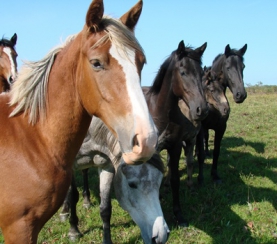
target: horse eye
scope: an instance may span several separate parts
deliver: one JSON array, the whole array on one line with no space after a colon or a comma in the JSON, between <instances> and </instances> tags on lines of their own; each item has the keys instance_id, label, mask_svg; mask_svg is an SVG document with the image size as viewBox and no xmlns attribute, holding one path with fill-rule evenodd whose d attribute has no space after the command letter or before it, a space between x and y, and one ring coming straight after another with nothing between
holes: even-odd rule
<instances>
[{"instance_id":1,"label":"horse eye","mask_svg":"<svg viewBox=\"0 0 277 244\"><path fill-rule=\"evenodd\" d=\"M135 189L137 189L137 185L133 182L129 182L131 183L128 183L129 187Z\"/></svg>"},{"instance_id":2,"label":"horse eye","mask_svg":"<svg viewBox=\"0 0 277 244\"><path fill-rule=\"evenodd\" d=\"M183 70L181 73L181 76L186 76L186 74Z\"/></svg>"},{"instance_id":3,"label":"horse eye","mask_svg":"<svg viewBox=\"0 0 277 244\"><path fill-rule=\"evenodd\" d=\"M91 60L91 63L94 69L97 70L103 69L103 65L101 64L99 60Z\"/></svg>"}]
</instances>

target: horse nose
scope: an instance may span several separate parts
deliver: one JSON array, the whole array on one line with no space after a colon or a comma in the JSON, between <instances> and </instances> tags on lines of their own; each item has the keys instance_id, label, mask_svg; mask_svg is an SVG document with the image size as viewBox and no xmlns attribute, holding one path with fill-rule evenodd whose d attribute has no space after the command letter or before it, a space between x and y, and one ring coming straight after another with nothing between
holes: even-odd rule
<instances>
[{"instance_id":1,"label":"horse nose","mask_svg":"<svg viewBox=\"0 0 277 244\"><path fill-rule=\"evenodd\" d=\"M167 236L166 240L159 240L158 236L154 237L152 237L152 244L162 244L166 243L167 239L168 240L170 233L169 231L167 234Z\"/></svg>"},{"instance_id":2,"label":"horse nose","mask_svg":"<svg viewBox=\"0 0 277 244\"><path fill-rule=\"evenodd\" d=\"M123 157L124 161L128 164L140 164L147 161L156 151L157 144L158 140L158 136L157 133L152 133L152 134L145 137L145 136L140 134L136 134L133 138L132 143L132 151L130 152L123 153Z\"/></svg>"}]
</instances>

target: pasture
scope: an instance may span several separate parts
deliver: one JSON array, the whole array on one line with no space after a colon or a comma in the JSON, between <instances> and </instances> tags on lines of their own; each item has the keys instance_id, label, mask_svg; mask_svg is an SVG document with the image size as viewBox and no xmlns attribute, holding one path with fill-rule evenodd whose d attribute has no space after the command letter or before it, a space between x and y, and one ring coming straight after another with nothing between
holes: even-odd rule
<instances>
[{"instance_id":1,"label":"pasture","mask_svg":"<svg viewBox=\"0 0 277 244\"><path fill-rule=\"evenodd\" d=\"M186 185L186 169L183 154L180 163L181 186L180 197L185 216L190 224L188 228L178 228L175 224L171 206L172 206L171 190L161 185L161 203L166 221L171 231L168 244L187 243L223 244L232 243L277 243L277 237L277 129L276 125L277 117L277 87L247 87L248 97L242 104L235 104L229 91L227 93L231 109L230 117L227 123L227 129L222 141L221 152L219 159L218 171L224 183L218 185L213 185L210 175L211 158L205 159L204 175L205 179L202 187L197 186L197 163L195 163L194 174L194 187L190 190ZM85 235L76 243L102 243L102 225L99 213L99 193L97 169L91 169L89 175L93 206L87 210L82 207L82 182L81 171L77 176L77 183L80 194L80 199L77 210L80 221L79 229ZM128 244L143 243L141 238L139 229L128 214L122 210L113 196L113 212L111 221L112 240L116 243ZM60 223L58 212L47 223L39 234L38 243L46 244L55 243L70 243L67 237L69 222ZM210 150L212 147L213 133L210 131ZM3 237L0 235L0 242L4 242ZM165 150L163 153L165 162L166 158Z\"/></svg>"}]
</instances>

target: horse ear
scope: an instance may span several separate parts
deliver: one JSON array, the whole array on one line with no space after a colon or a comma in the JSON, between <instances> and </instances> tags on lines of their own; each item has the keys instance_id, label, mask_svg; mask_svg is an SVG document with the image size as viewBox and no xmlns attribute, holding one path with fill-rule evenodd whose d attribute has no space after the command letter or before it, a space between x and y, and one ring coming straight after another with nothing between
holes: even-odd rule
<instances>
[{"instance_id":1,"label":"horse ear","mask_svg":"<svg viewBox=\"0 0 277 244\"><path fill-rule=\"evenodd\" d=\"M207 42L204 43L204 44L195 50L196 51L201 55L199 56L202 56L207 46Z\"/></svg>"},{"instance_id":2,"label":"horse ear","mask_svg":"<svg viewBox=\"0 0 277 244\"><path fill-rule=\"evenodd\" d=\"M15 46L17 41L17 34L16 33L11 37L10 41L12 42L13 46Z\"/></svg>"},{"instance_id":3,"label":"horse ear","mask_svg":"<svg viewBox=\"0 0 277 244\"><path fill-rule=\"evenodd\" d=\"M226 45L225 49L225 53L224 53L226 57L230 56L231 50L230 46L228 45L230 44Z\"/></svg>"},{"instance_id":4,"label":"horse ear","mask_svg":"<svg viewBox=\"0 0 277 244\"><path fill-rule=\"evenodd\" d=\"M179 57L179 58L183 55L185 54L185 45L183 40L181 41L180 42L177 49L177 54Z\"/></svg>"},{"instance_id":5,"label":"horse ear","mask_svg":"<svg viewBox=\"0 0 277 244\"><path fill-rule=\"evenodd\" d=\"M94 27L94 28L97 27L102 19L104 12L103 0L92 0L94 1L90 4L86 17L86 24L89 28Z\"/></svg>"},{"instance_id":6,"label":"horse ear","mask_svg":"<svg viewBox=\"0 0 277 244\"><path fill-rule=\"evenodd\" d=\"M138 21L142 11L143 4L142 0L140 0L137 4L133 6L130 10L123 15L122 15L120 19L122 23L128 27L131 31L134 31L134 29Z\"/></svg>"},{"instance_id":7,"label":"horse ear","mask_svg":"<svg viewBox=\"0 0 277 244\"><path fill-rule=\"evenodd\" d=\"M239 51L239 52L242 57L245 53L247 49L247 44L245 44Z\"/></svg>"}]
</instances>

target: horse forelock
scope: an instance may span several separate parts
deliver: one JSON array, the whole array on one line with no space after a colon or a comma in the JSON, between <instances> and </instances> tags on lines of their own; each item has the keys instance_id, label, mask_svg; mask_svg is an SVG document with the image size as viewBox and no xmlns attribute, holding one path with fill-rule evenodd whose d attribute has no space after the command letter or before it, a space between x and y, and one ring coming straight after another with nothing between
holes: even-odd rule
<instances>
[{"instance_id":1,"label":"horse forelock","mask_svg":"<svg viewBox=\"0 0 277 244\"><path fill-rule=\"evenodd\" d=\"M201 53L195 51L192 47L188 46L186 46L185 49L185 56L186 56L191 59L197 62L201 65L202 65L202 54L199 54Z\"/></svg>"},{"instance_id":2,"label":"horse forelock","mask_svg":"<svg viewBox=\"0 0 277 244\"><path fill-rule=\"evenodd\" d=\"M7 39L3 37L0 41L0 46L9 47L15 50L15 48L14 43L10 40Z\"/></svg>"},{"instance_id":3,"label":"horse forelock","mask_svg":"<svg viewBox=\"0 0 277 244\"><path fill-rule=\"evenodd\" d=\"M106 33L103 37L96 42L91 48L93 49L109 41L116 46L117 49L122 50L126 57L128 58L128 49L132 49L140 53L144 56L146 62L145 54L143 49L136 38L133 32L126 27L121 21L113 18L107 15L105 15L102 19L99 25L99 28L103 29ZM96 31L100 30L96 28L95 31Z\"/></svg>"},{"instance_id":4,"label":"horse forelock","mask_svg":"<svg viewBox=\"0 0 277 244\"><path fill-rule=\"evenodd\" d=\"M64 47L74 39L76 35L72 35L67 38L65 42L58 46L52 49L44 58L39 61L35 62L25 61L20 71L16 80L13 84L10 92L11 96L9 105L11 106L15 105L14 109L10 115L10 117L14 116L22 112L29 113L29 123L34 124L36 123L39 117L45 118L46 112L46 101L47 87L49 75L56 56Z\"/></svg>"}]
</instances>

